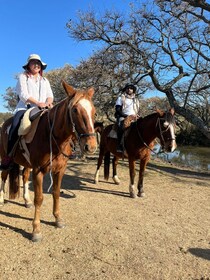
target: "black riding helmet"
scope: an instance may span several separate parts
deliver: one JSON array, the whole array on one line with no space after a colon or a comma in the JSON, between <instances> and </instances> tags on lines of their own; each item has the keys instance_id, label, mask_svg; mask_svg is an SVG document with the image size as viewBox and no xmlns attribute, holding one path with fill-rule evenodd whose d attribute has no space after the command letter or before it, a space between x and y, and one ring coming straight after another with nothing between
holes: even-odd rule
<instances>
[{"instance_id":1,"label":"black riding helmet","mask_svg":"<svg viewBox=\"0 0 210 280\"><path fill-rule=\"evenodd\" d=\"M124 88L123 87L122 92L124 92L129 88L133 89L134 94L136 91L136 86L135 86L132 84L126 84Z\"/></svg>"}]
</instances>

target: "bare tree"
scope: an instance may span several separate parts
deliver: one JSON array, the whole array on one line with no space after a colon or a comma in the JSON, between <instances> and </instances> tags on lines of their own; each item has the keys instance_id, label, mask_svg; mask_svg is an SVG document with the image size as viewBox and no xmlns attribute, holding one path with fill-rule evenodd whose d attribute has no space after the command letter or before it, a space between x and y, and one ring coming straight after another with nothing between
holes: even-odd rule
<instances>
[{"instance_id":1,"label":"bare tree","mask_svg":"<svg viewBox=\"0 0 210 280\"><path fill-rule=\"evenodd\" d=\"M188 121L193 124L210 140L209 120L207 116L209 111L209 98L210 94L209 71L209 23L207 13L209 10L209 5L204 1L147 1L143 6L141 1L136 1L137 4L131 4L131 9L129 15L118 12L107 11L99 19L94 11L90 11L78 14L78 22L68 22L67 24L69 35L79 41L86 40L100 42L106 53L112 51L120 54L123 62L127 61L128 69L133 69L130 73L130 80L134 81L141 88L144 82L152 82L155 89L165 94L171 106L175 108L176 112L181 115ZM196 110L198 104L195 100L199 100L199 104L203 111L201 117L198 109Z\"/></svg>"},{"instance_id":2,"label":"bare tree","mask_svg":"<svg viewBox=\"0 0 210 280\"><path fill-rule=\"evenodd\" d=\"M139 79L138 74L136 76L136 72L138 72L138 63L132 62L130 56L123 50L118 49L117 51L113 48L107 50L106 48L97 52L91 57L87 60L80 63L73 73L73 78L77 83L78 87L94 86L96 93L94 96L94 103L96 106L98 115L102 116L106 116L109 120L113 119L114 114L115 102L117 97L120 93L125 84L129 82L132 83L137 84ZM151 83L144 82L143 81L141 88L138 88L138 92L139 96L151 87Z\"/></svg>"}]
</instances>

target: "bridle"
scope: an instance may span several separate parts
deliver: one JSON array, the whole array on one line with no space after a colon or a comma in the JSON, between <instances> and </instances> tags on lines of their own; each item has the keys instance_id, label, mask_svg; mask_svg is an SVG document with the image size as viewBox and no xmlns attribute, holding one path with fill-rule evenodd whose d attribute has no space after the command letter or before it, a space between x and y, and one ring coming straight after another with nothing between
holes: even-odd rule
<instances>
[{"instance_id":1,"label":"bridle","mask_svg":"<svg viewBox=\"0 0 210 280\"><path fill-rule=\"evenodd\" d=\"M72 113L73 108L72 103L72 101L70 101L68 106L69 116L70 121L72 126L72 130L75 134L79 143L80 143L80 139L83 137L95 136L96 138L96 133L79 133L73 120ZM49 109L48 114L48 120L50 131L50 145L52 146L52 138L55 143L58 150L63 156L69 158L70 155L65 154L60 148L53 133L53 130L56 117L57 111L59 106L57 106L53 115L53 120L51 123L49 115L50 111ZM50 148L52 149L52 147Z\"/></svg>"},{"instance_id":2,"label":"bridle","mask_svg":"<svg viewBox=\"0 0 210 280\"><path fill-rule=\"evenodd\" d=\"M80 143L80 139L83 137L95 136L96 138L96 133L79 133L73 120L72 112L73 108L72 104L71 103L73 102L69 102L68 111L69 109L69 116L70 120L73 130L73 131L75 134L79 143Z\"/></svg>"},{"instance_id":3,"label":"bridle","mask_svg":"<svg viewBox=\"0 0 210 280\"><path fill-rule=\"evenodd\" d=\"M170 115L172 117L172 121L167 119L169 118L168 117L169 113L167 111L165 118L161 117L158 117L156 125L156 127L158 127L160 134L161 139L165 147L165 142L166 144L163 134L169 130L171 125L174 127L175 126L175 122L173 121L173 117L174 116ZM163 127L165 123L166 127L165 129L162 129L161 124L161 120L164 120ZM169 141L174 140L176 139L172 137L171 137L166 139Z\"/></svg>"},{"instance_id":4,"label":"bridle","mask_svg":"<svg viewBox=\"0 0 210 280\"><path fill-rule=\"evenodd\" d=\"M161 117L158 117L157 120L155 127L159 129L160 136L162 141L165 147L165 142L166 144L163 134L169 130L170 129L170 125L171 125L175 126L174 122L169 120L168 119L168 113L169 115L168 111L165 118ZM137 120L136 123L136 127L138 135L144 145L151 151L156 154L159 154L157 153L152 149L148 146L148 145L144 140L139 130L137 124ZM164 124L165 123L167 122L168 124L166 128L166 129L163 130L161 126L161 120L164 120ZM175 140L175 138L169 138L166 140ZM173 117L172 115L172 119L173 121Z\"/></svg>"}]
</instances>

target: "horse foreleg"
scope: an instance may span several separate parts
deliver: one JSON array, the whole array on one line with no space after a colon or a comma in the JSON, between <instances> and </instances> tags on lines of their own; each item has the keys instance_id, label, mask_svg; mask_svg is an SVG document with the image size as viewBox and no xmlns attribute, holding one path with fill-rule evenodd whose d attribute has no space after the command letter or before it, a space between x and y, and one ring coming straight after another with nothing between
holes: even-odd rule
<instances>
[{"instance_id":1,"label":"horse foreleg","mask_svg":"<svg viewBox=\"0 0 210 280\"><path fill-rule=\"evenodd\" d=\"M24 168L22 172L23 188L23 197L25 201L25 206L26 208L30 208L34 205L33 204L30 198L29 189L29 184L28 182L30 174L30 169L28 168Z\"/></svg>"},{"instance_id":2,"label":"horse foreleg","mask_svg":"<svg viewBox=\"0 0 210 280\"><path fill-rule=\"evenodd\" d=\"M34 242L40 241L42 238L41 232L40 229L40 213L41 207L43 200L43 188L42 190L43 184L43 175L42 173L35 170L33 170L32 174L34 190L34 203L35 209L34 218L32 223L33 227L32 240Z\"/></svg>"},{"instance_id":3,"label":"horse foreleg","mask_svg":"<svg viewBox=\"0 0 210 280\"><path fill-rule=\"evenodd\" d=\"M61 228L63 228L65 225L60 216L60 202L59 204L60 196L60 189L62 178L64 174L64 171L61 171L53 175L53 193L52 191L53 199L53 214L55 218L55 221L56 227Z\"/></svg>"},{"instance_id":4,"label":"horse foreleg","mask_svg":"<svg viewBox=\"0 0 210 280\"><path fill-rule=\"evenodd\" d=\"M135 198L137 197L135 191L134 181L136 172L135 171L135 162L134 160L130 160L129 158L129 166L130 182L129 188L130 196L131 198Z\"/></svg>"},{"instance_id":5,"label":"horse foreleg","mask_svg":"<svg viewBox=\"0 0 210 280\"><path fill-rule=\"evenodd\" d=\"M118 158L115 156L114 156L112 161L113 173L113 180L115 184L119 185L120 183L120 179L118 178L117 171L117 167L119 158Z\"/></svg>"},{"instance_id":6,"label":"horse foreleg","mask_svg":"<svg viewBox=\"0 0 210 280\"><path fill-rule=\"evenodd\" d=\"M137 186L138 190L138 197L144 197L145 195L143 186L143 182L146 166L148 161L147 160L145 161L146 160L141 160L140 163L139 177L138 182L138 188Z\"/></svg>"},{"instance_id":7,"label":"horse foreleg","mask_svg":"<svg viewBox=\"0 0 210 280\"><path fill-rule=\"evenodd\" d=\"M5 187L6 182L8 175L8 171L4 170L6 171L2 171L1 175L1 179L0 194L0 206L3 206L4 205L4 201Z\"/></svg>"},{"instance_id":8,"label":"horse foreleg","mask_svg":"<svg viewBox=\"0 0 210 280\"><path fill-rule=\"evenodd\" d=\"M104 154L100 149L99 156L97 164L97 167L94 178L94 183L97 184L98 184L99 180L99 171L103 161Z\"/></svg>"},{"instance_id":9,"label":"horse foreleg","mask_svg":"<svg viewBox=\"0 0 210 280\"><path fill-rule=\"evenodd\" d=\"M0 206L3 206L4 204L4 194L5 190L4 192L5 184L5 182L2 181L1 183L0 192Z\"/></svg>"}]
</instances>

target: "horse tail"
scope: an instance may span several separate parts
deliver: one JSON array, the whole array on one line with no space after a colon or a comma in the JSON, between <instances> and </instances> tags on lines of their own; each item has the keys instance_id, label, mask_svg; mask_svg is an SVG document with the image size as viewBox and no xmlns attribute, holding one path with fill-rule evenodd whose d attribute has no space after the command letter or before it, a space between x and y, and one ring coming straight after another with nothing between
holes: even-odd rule
<instances>
[{"instance_id":1,"label":"horse tail","mask_svg":"<svg viewBox=\"0 0 210 280\"><path fill-rule=\"evenodd\" d=\"M109 151L105 153L104 158L104 179L108 181L109 177L110 163L110 153Z\"/></svg>"},{"instance_id":2,"label":"horse tail","mask_svg":"<svg viewBox=\"0 0 210 280\"><path fill-rule=\"evenodd\" d=\"M10 199L14 199L18 197L19 197L20 191L20 182L19 178L20 166L18 164L14 163L11 169L10 171L9 169L9 197Z\"/></svg>"}]
</instances>

